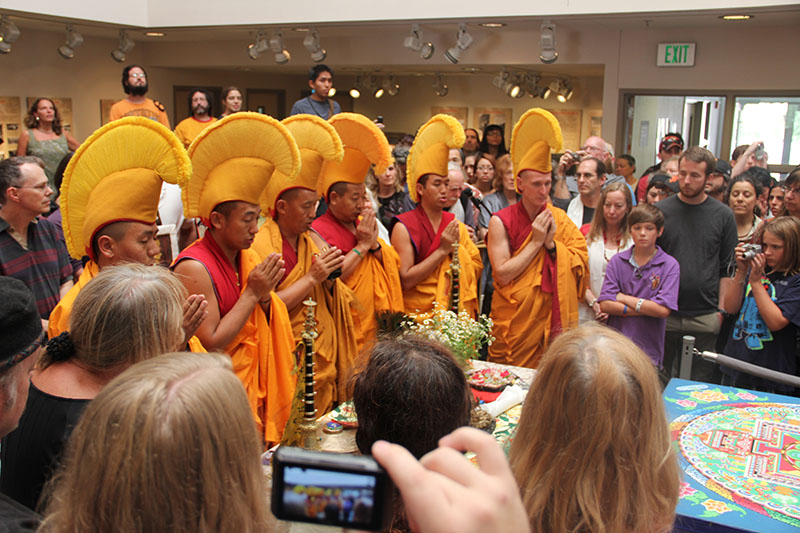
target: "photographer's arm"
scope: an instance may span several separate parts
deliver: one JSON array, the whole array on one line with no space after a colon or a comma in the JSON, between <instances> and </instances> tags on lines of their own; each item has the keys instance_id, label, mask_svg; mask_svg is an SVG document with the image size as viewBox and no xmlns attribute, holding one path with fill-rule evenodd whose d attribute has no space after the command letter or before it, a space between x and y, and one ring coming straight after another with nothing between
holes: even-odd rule
<instances>
[{"instance_id":1,"label":"photographer's arm","mask_svg":"<svg viewBox=\"0 0 800 533\"><path fill-rule=\"evenodd\" d=\"M501 531L530 532L530 524L519 494L519 490L504 454L491 436L477 429L463 427L439 440L439 447L418 461L403 447L383 441L376 442L372 448L373 455L387 471L402 495L412 530L427 533L446 531L472 532ZM477 469L461 452L474 451L480 464Z\"/></svg>"}]
</instances>

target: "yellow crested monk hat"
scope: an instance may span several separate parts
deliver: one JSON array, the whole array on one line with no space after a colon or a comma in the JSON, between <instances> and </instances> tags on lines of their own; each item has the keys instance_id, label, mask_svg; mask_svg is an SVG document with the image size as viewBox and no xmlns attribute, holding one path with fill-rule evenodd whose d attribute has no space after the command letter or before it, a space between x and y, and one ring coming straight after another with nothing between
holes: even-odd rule
<instances>
[{"instance_id":1,"label":"yellow crested monk hat","mask_svg":"<svg viewBox=\"0 0 800 533\"><path fill-rule=\"evenodd\" d=\"M274 217L276 202L282 193L292 188L304 188L312 191L316 191L321 170L325 162L332 161L337 162L342 160L344 153L343 144L336 130L330 123L317 116L306 114L298 114L285 119L281 122L291 134L299 149L301 164L299 174L295 177L287 174L278 169L273 177L261 193L260 200L262 211Z\"/></svg>"},{"instance_id":2,"label":"yellow crested monk hat","mask_svg":"<svg viewBox=\"0 0 800 533\"><path fill-rule=\"evenodd\" d=\"M448 161L449 149L460 148L465 143L465 134L463 128L458 120L451 116L443 114L437 114L420 127L408 155L406 171L409 195L415 203L419 202L416 190L416 185L419 178L427 174L433 174L445 177L448 173Z\"/></svg>"},{"instance_id":3,"label":"yellow crested monk hat","mask_svg":"<svg viewBox=\"0 0 800 533\"><path fill-rule=\"evenodd\" d=\"M525 112L513 128L511 142L510 151L515 178L515 188L520 192L517 178L523 170L534 170L539 172L548 173L552 171L551 150L559 153L562 149L563 139L560 125L554 115L548 111L540 108L534 108Z\"/></svg>"},{"instance_id":4,"label":"yellow crested monk hat","mask_svg":"<svg viewBox=\"0 0 800 533\"><path fill-rule=\"evenodd\" d=\"M126 221L153 224L157 221L159 199L163 182L183 185L191 174L191 164L182 144L170 130L157 122L143 117L126 117L107 124L94 132L78 149L65 170L61 190L61 202L65 240L69 253L76 259L88 254L94 260L91 243L96 233L110 223Z\"/></svg>"},{"instance_id":5,"label":"yellow crested monk hat","mask_svg":"<svg viewBox=\"0 0 800 533\"><path fill-rule=\"evenodd\" d=\"M363 115L354 113L340 113L332 117L329 122L336 130L344 145L344 158L339 162L330 159L324 163L318 182L318 192L327 199L330 187L336 183L341 182L360 184L364 182L371 165L375 165L375 174L383 174L391 163L392 159L390 147L385 135L376 125L373 121Z\"/></svg>"},{"instance_id":6,"label":"yellow crested monk hat","mask_svg":"<svg viewBox=\"0 0 800 533\"><path fill-rule=\"evenodd\" d=\"M187 217L198 217L207 220L215 206L228 201L243 201L257 205L262 192L275 173L279 172L291 179L295 178L300 168L300 154L292 135L278 120L263 114L252 112L240 112L228 116L207 127L189 146L188 152L192 161L193 173L183 190L184 212Z\"/></svg>"}]
</instances>

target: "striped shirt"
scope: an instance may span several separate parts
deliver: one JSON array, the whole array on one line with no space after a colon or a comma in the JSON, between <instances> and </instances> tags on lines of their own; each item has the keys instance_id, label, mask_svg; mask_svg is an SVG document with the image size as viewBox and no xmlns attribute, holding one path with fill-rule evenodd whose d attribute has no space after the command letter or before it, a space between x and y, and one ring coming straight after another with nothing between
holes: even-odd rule
<instances>
[{"instance_id":1,"label":"striped shirt","mask_svg":"<svg viewBox=\"0 0 800 533\"><path fill-rule=\"evenodd\" d=\"M33 292L41 317L46 320L60 299L60 286L72 279L72 269L65 245L59 239L56 227L46 219L34 220L29 225L27 233L27 250L11 234L12 230L8 222L0 217L0 275L14 277L24 282Z\"/></svg>"}]
</instances>

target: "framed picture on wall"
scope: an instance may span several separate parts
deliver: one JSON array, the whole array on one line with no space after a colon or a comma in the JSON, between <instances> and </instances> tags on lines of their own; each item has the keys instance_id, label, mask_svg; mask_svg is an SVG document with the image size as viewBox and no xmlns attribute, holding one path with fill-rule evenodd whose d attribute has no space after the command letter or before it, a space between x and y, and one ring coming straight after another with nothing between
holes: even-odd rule
<instances>
[{"instance_id":1,"label":"framed picture on wall","mask_svg":"<svg viewBox=\"0 0 800 533\"><path fill-rule=\"evenodd\" d=\"M589 136L598 136L602 137L602 110L593 110L588 112L589 116Z\"/></svg>"},{"instance_id":2,"label":"framed picture on wall","mask_svg":"<svg viewBox=\"0 0 800 533\"><path fill-rule=\"evenodd\" d=\"M472 126L480 132L482 137L484 131L488 125L495 124L503 128L505 139L510 140L511 132L513 127L512 116L512 108L496 108L476 107L473 111L473 117Z\"/></svg>"},{"instance_id":3,"label":"framed picture on wall","mask_svg":"<svg viewBox=\"0 0 800 533\"><path fill-rule=\"evenodd\" d=\"M462 126L467 129L468 107L431 107L431 116L438 114L446 114L452 116L458 120Z\"/></svg>"},{"instance_id":4,"label":"framed picture on wall","mask_svg":"<svg viewBox=\"0 0 800 533\"><path fill-rule=\"evenodd\" d=\"M581 146L582 141L581 136L582 110L557 110L547 109L554 115L558 121L562 131L563 143L564 150L578 150Z\"/></svg>"},{"instance_id":5,"label":"framed picture on wall","mask_svg":"<svg viewBox=\"0 0 800 533\"><path fill-rule=\"evenodd\" d=\"M110 112L111 108L116 101L115 99L100 99L100 109L101 125L107 124L110 120Z\"/></svg>"},{"instance_id":6,"label":"framed picture on wall","mask_svg":"<svg viewBox=\"0 0 800 533\"><path fill-rule=\"evenodd\" d=\"M17 147L22 121L22 115L21 102L19 97L7 96L0 96L0 159L4 159L16 155Z\"/></svg>"}]
</instances>

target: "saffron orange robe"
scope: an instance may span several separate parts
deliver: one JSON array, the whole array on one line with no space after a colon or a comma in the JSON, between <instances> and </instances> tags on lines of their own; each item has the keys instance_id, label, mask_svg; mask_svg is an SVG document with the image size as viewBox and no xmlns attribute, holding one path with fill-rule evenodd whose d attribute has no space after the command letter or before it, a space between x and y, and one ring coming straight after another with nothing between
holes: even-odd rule
<instances>
[{"instance_id":1,"label":"saffron orange robe","mask_svg":"<svg viewBox=\"0 0 800 533\"><path fill-rule=\"evenodd\" d=\"M279 442L290 414L296 379L292 374L295 367L294 346L288 312L281 299L273 291L270 296L269 318L260 305L256 305L242 328L224 351L232 358L233 370L244 386L253 415L266 442ZM251 249L240 250L238 258L238 279L242 280L241 290L237 287L236 274L208 231L205 236L185 249L176 259L175 264L183 260L192 259L199 261L209 273L219 305L221 318L228 312L246 287L249 274L261 261L257 254Z\"/></svg>"},{"instance_id":2,"label":"saffron orange robe","mask_svg":"<svg viewBox=\"0 0 800 533\"><path fill-rule=\"evenodd\" d=\"M400 257L394 249L382 240L378 239L381 250L381 260L371 253L367 253L359 260L355 269L347 279L341 278L356 296L354 320L359 353L375 340L377 328L376 314L387 311L400 313L404 310L402 288L399 275ZM356 235L339 222L329 210L312 223L312 227L329 245L338 247L345 255L357 245Z\"/></svg>"},{"instance_id":3,"label":"saffron orange robe","mask_svg":"<svg viewBox=\"0 0 800 533\"><path fill-rule=\"evenodd\" d=\"M560 332L578 326L578 304L584 294L588 280L588 253L584 237L563 211L548 204L545 208L551 211L556 224L554 257L542 248L520 276L508 285L500 286L495 279L491 315L495 340L489 347L489 360L501 363L536 368L541 356L554 336ZM513 258L530 242L532 235L531 220L521 201L496 213L504 225Z\"/></svg>"},{"instance_id":4,"label":"saffron orange robe","mask_svg":"<svg viewBox=\"0 0 800 533\"><path fill-rule=\"evenodd\" d=\"M99 266L91 259L85 266L83 271L78 280L68 292L61 300L51 314L49 319L48 332L48 337L52 338L56 337L65 331L69 331L69 317L76 298L79 293L99 272ZM190 338L188 345L190 351L198 353L207 352L195 335L194 336Z\"/></svg>"},{"instance_id":5,"label":"saffron orange robe","mask_svg":"<svg viewBox=\"0 0 800 533\"><path fill-rule=\"evenodd\" d=\"M409 314L429 313L436 308L448 309L451 301L451 283L450 270L452 259L452 254L444 259L427 277L414 287L404 290L403 295L405 312ZM459 221L459 259L460 265L459 284L459 309L467 311L471 317L476 317L478 312L478 286L483 266L479 251L471 239L465 225ZM430 221L420 205L417 208L395 217L396 223L401 223L406 227L415 251L415 264L419 263L439 247L441 233L455 217L451 212L443 211L440 226L435 232Z\"/></svg>"},{"instance_id":6,"label":"saffron orange robe","mask_svg":"<svg viewBox=\"0 0 800 533\"><path fill-rule=\"evenodd\" d=\"M326 288L324 283L316 285L309 294L317 304L315 311L318 337L314 340L316 395L315 404L319 416L333 409L334 402L343 402L350 398L347 393L347 381L357 353L356 333L352 306L356 306L354 293L338 278L333 283L332 291ZM291 286L309 271L315 256L319 251L307 233L299 236L296 263L289 271L292 260L286 260L288 271L278 287L279 291ZM278 224L269 216L259 230L251 247L262 259L272 253L284 254L284 243ZM301 304L289 312L295 344L300 342L305 318L305 306Z\"/></svg>"}]
</instances>

